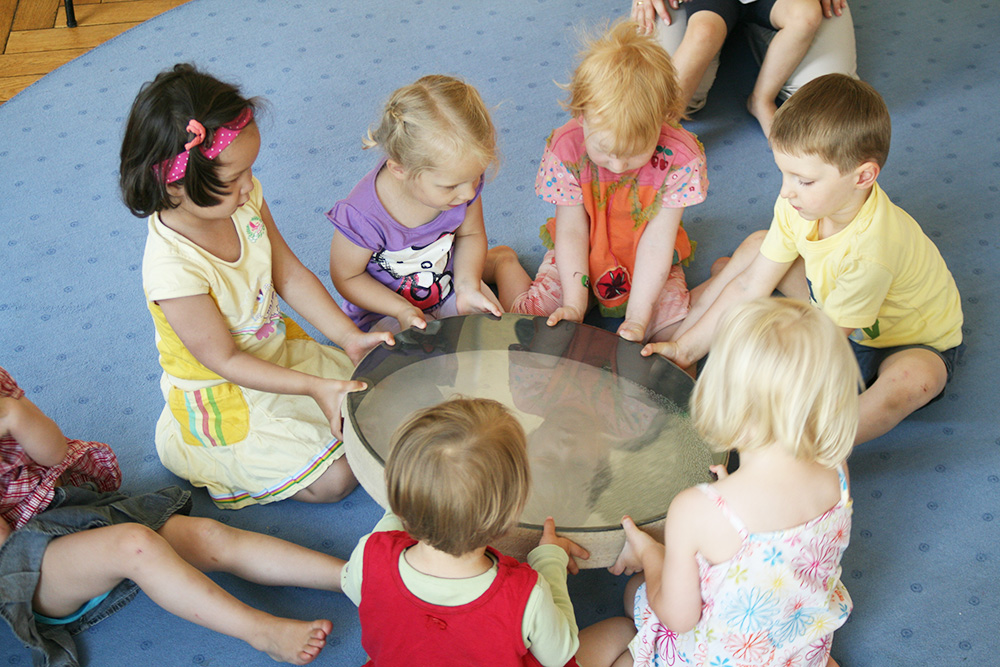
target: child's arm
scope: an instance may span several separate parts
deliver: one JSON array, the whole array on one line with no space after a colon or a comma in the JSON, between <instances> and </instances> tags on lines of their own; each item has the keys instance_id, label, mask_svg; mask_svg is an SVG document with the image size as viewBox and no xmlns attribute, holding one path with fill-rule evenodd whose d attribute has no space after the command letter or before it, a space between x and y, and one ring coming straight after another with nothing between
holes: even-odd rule
<instances>
[{"instance_id":1,"label":"child's arm","mask_svg":"<svg viewBox=\"0 0 1000 667\"><path fill-rule=\"evenodd\" d=\"M567 569L575 573L578 569L573 557L586 558L590 556L585 550L566 538L557 536L553 518L549 517L544 524L539 546L528 555L528 564L539 573L539 584L529 597L524 616L523 636L533 656L545 667L562 667L575 654L579 646L578 631L573 607L566 584ZM561 549L545 548L547 544L557 546Z\"/></svg>"},{"instance_id":2,"label":"child's arm","mask_svg":"<svg viewBox=\"0 0 1000 667\"><path fill-rule=\"evenodd\" d=\"M499 317L502 312L498 305L487 298L481 290L482 277L488 244L485 229L482 205L482 194L473 201L468 204L464 221L456 231L456 237L454 243L454 268L456 304L459 314L478 313L491 313Z\"/></svg>"},{"instance_id":3,"label":"child's arm","mask_svg":"<svg viewBox=\"0 0 1000 667\"><path fill-rule=\"evenodd\" d=\"M22 398L0 397L0 436L9 434L32 460L40 465L50 467L59 464L66 456L68 449L67 440L57 424L23 395Z\"/></svg>"},{"instance_id":4,"label":"child's arm","mask_svg":"<svg viewBox=\"0 0 1000 667\"><path fill-rule=\"evenodd\" d=\"M267 362L239 349L236 345L221 313L209 294L161 300L157 302L169 324L188 351L207 368L234 384L266 392L310 396L315 400L331 424L331 433L340 439L340 406L347 392L364 390L365 384L358 381L344 381L313 376Z\"/></svg>"},{"instance_id":5,"label":"child's arm","mask_svg":"<svg viewBox=\"0 0 1000 667\"><path fill-rule=\"evenodd\" d=\"M284 240L277 228L265 200L261 208L261 216L265 224L272 251L272 278L276 291L292 308L332 341L342 347L356 365L371 348L382 342L393 345L393 337L388 332L362 333L340 308L316 276L304 266Z\"/></svg>"},{"instance_id":6,"label":"child's arm","mask_svg":"<svg viewBox=\"0 0 1000 667\"><path fill-rule=\"evenodd\" d=\"M704 527L695 506L704 496L695 489L688 489L675 497L671 504L665 521L664 536L665 545L661 545L636 527L630 517L623 518L622 524L626 534L627 544L611 572L617 574L644 570L649 604L661 622L675 632L682 633L691 630L700 618L702 605L699 570L695 555L698 550L696 537Z\"/></svg>"},{"instance_id":7,"label":"child's arm","mask_svg":"<svg viewBox=\"0 0 1000 667\"><path fill-rule=\"evenodd\" d=\"M555 222L556 227L555 254L563 296L561 307L549 316L546 324L553 326L563 319L581 323L587 309L590 291L589 262L589 242L590 222L584 206L559 205L556 209Z\"/></svg>"},{"instance_id":8,"label":"child's arm","mask_svg":"<svg viewBox=\"0 0 1000 667\"><path fill-rule=\"evenodd\" d=\"M736 275L727 283L713 279L713 283L703 293L679 330L675 341L647 344L641 352L645 357L655 352L673 361L683 368L687 368L707 354L713 334L721 316L732 306L759 297L771 295L793 262L780 263L770 260L758 252L748 267Z\"/></svg>"},{"instance_id":9,"label":"child's arm","mask_svg":"<svg viewBox=\"0 0 1000 667\"><path fill-rule=\"evenodd\" d=\"M632 290L629 298L624 321L618 329L618 333L621 337L634 342L641 342L645 339L646 329L652 316L653 307L658 300L671 270L677 233L684 208L662 207L658 213L649 221L637 244L634 274L632 278Z\"/></svg>"},{"instance_id":10,"label":"child's arm","mask_svg":"<svg viewBox=\"0 0 1000 667\"><path fill-rule=\"evenodd\" d=\"M367 272L366 267L372 255L371 251L355 244L339 231L336 231L331 243L330 272L333 283L339 294L352 303L369 311L393 317L399 321L401 329L413 327L421 329L426 328L426 321L421 310L374 278Z\"/></svg>"}]
</instances>

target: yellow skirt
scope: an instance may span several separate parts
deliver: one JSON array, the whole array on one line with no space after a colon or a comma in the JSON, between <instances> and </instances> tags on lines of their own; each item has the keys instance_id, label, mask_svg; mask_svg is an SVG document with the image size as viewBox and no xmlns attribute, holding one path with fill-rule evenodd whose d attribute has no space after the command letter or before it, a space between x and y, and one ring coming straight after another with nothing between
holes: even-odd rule
<instances>
[{"instance_id":1,"label":"yellow skirt","mask_svg":"<svg viewBox=\"0 0 1000 667\"><path fill-rule=\"evenodd\" d=\"M288 498L317 480L330 465L344 454L342 443L331 435L329 422L312 397L263 392L226 383L191 391L174 387L165 375L161 381L166 404L156 426L155 441L158 455L167 469L198 487L205 487L218 508L237 509L253 504L264 504ZM289 339L278 363L285 367L325 378L350 379L354 367L341 349L320 344L310 339Z\"/></svg>"}]
</instances>

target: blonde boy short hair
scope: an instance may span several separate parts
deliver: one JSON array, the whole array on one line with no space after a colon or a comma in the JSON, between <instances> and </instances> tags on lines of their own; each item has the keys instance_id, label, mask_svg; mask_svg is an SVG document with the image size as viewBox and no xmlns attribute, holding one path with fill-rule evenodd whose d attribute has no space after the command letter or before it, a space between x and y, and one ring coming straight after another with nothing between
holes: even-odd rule
<instances>
[{"instance_id":1,"label":"blonde boy short hair","mask_svg":"<svg viewBox=\"0 0 1000 667\"><path fill-rule=\"evenodd\" d=\"M829 74L817 78L804 85L780 107L774 117L770 135L770 144L773 149L795 156L815 155L827 163L837 167L842 175L851 172L864 162L873 161L882 169L888 156L891 134L891 121L886 104L877 91L869 84L844 74Z\"/></svg>"},{"instance_id":2,"label":"blonde boy short hair","mask_svg":"<svg viewBox=\"0 0 1000 667\"><path fill-rule=\"evenodd\" d=\"M516 418L501 403L488 399L457 398L418 412L396 431L385 469L389 505L411 537L457 557L490 543L514 526L524 506L530 487L530 477L525 432Z\"/></svg>"},{"instance_id":3,"label":"blonde boy short hair","mask_svg":"<svg viewBox=\"0 0 1000 667\"><path fill-rule=\"evenodd\" d=\"M363 142L364 149L381 146L388 157L398 163L414 177L427 170L441 168L456 159L479 158L484 168L495 171L499 163L495 129L488 110L476 89L460 80L447 75L428 75L396 90L385 105L379 124L369 131Z\"/></svg>"},{"instance_id":4,"label":"blonde boy short hair","mask_svg":"<svg viewBox=\"0 0 1000 667\"><path fill-rule=\"evenodd\" d=\"M586 117L588 125L611 136L614 145L609 147L611 153L620 156L637 155L649 149L659 136L663 123L674 123L680 119L683 111L680 99L680 89L670 56L652 35L639 35L637 24L631 21L618 21L601 36L587 39L578 65L568 86L570 97L563 105L575 119Z\"/></svg>"},{"instance_id":5,"label":"blonde boy short hair","mask_svg":"<svg viewBox=\"0 0 1000 667\"><path fill-rule=\"evenodd\" d=\"M761 298L733 307L722 319L712 344L710 354L691 398L691 414L696 429L716 451L750 451L776 445L784 447L797 459L833 467L847 458L853 446L859 419L859 390L863 387L859 369L847 338L821 310L803 301L781 298Z\"/></svg>"}]
</instances>

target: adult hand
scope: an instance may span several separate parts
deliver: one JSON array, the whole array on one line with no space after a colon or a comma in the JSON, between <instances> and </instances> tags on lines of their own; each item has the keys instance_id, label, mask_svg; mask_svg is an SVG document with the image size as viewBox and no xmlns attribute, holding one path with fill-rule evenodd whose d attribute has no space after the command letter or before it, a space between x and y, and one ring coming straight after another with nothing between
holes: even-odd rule
<instances>
[{"instance_id":1,"label":"adult hand","mask_svg":"<svg viewBox=\"0 0 1000 667\"><path fill-rule=\"evenodd\" d=\"M664 0L633 0L630 16L640 27L645 35L654 32L656 19L658 15L668 26L672 22L670 14L666 7ZM682 0L667 0L671 8L678 9ZM837 0L823 0L828 2Z\"/></svg>"},{"instance_id":2,"label":"adult hand","mask_svg":"<svg viewBox=\"0 0 1000 667\"><path fill-rule=\"evenodd\" d=\"M569 539L564 537L558 536L556 532L554 519L550 516L544 522L542 535L538 545L551 544L555 544L564 550L567 554L569 558L567 568L570 573L575 574L579 573L579 568L574 558L580 558L585 560L589 559L589 552Z\"/></svg>"},{"instance_id":3,"label":"adult hand","mask_svg":"<svg viewBox=\"0 0 1000 667\"><path fill-rule=\"evenodd\" d=\"M819 0L822 8L823 13L826 18L832 18L834 15L841 16L845 7L847 6L846 0Z\"/></svg>"}]
</instances>

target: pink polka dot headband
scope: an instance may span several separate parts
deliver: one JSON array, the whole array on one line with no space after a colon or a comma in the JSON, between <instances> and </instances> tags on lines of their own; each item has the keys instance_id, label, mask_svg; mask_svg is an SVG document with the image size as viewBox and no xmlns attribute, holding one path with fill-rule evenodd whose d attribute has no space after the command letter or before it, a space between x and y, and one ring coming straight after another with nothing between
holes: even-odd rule
<instances>
[{"instance_id":1,"label":"pink polka dot headband","mask_svg":"<svg viewBox=\"0 0 1000 667\"><path fill-rule=\"evenodd\" d=\"M154 171L159 177L161 173L166 173L165 183L170 184L182 178L185 174L191 148L202 144L206 136L206 131L203 125L195 119L191 119L186 127L187 131L192 133L196 136L184 145L185 150L173 158L168 159L153 167ZM203 155L208 159L214 159L227 147L232 143L239 134L253 119L253 111L252 107L246 107L234 120L221 126L215 133L212 146L200 148Z\"/></svg>"}]
</instances>

